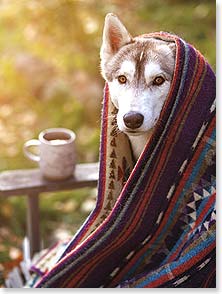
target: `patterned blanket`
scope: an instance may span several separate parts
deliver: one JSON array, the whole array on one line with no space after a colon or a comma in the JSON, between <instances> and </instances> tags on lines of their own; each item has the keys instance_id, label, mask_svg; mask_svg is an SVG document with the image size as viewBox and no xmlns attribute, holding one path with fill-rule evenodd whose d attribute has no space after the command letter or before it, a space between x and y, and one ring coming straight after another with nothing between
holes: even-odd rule
<instances>
[{"instance_id":1,"label":"patterned blanket","mask_svg":"<svg viewBox=\"0 0 222 294\"><path fill-rule=\"evenodd\" d=\"M215 187L215 75L204 57L192 46L177 36L162 32L144 35L144 38L154 37L176 42L176 62L174 76L170 91L153 134L136 164L133 160L128 139L123 133L119 133L116 128L116 110L110 99L108 85L105 86L104 94L100 151L100 168L97 205L83 225L67 246L57 261L42 277L34 287L51 287L55 288L70 287L84 288L111 287L184 287L215 287L216 268L215 263Z\"/></svg>"}]
</instances>

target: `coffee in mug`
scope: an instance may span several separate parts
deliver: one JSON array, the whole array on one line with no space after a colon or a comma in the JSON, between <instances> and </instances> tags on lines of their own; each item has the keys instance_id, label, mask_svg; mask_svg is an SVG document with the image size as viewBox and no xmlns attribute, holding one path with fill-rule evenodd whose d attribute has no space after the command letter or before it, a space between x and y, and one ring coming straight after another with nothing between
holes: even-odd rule
<instances>
[{"instance_id":1,"label":"coffee in mug","mask_svg":"<svg viewBox=\"0 0 222 294\"><path fill-rule=\"evenodd\" d=\"M40 171L44 177L50 180L63 180L68 178L72 176L74 171L76 160L75 147L74 143L76 137L73 131L65 128L51 128L43 131L39 134L38 139L34 139L30 140L25 143L23 148L25 156L30 159L34 161L39 163ZM29 149L33 146L37 146L39 150L39 155L32 153Z\"/></svg>"}]
</instances>

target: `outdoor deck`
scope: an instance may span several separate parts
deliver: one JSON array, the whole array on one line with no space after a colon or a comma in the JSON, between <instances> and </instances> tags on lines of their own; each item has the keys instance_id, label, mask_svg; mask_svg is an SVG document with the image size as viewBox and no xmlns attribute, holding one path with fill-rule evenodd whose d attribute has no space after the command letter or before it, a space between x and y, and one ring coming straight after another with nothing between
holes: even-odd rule
<instances>
[{"instance_id":1,"label":"outdoor deck","mask_svg":"<svg viewBox=\"0 0 222 294\"><path fill-rule=\"evenodd\" d=\"M77 164L73 177L67 180L54 182L44 179L41 175L39 169L16 170L6 171L0 173L0 197L19 197L23 196L27 197L27 234L30 244L30 253L32 257L35 252L38 252L40 249L40 221L41 217L39 209L39 196L41 193L48 192L77 189L85 187L96 187L97 185L99 167L98 163L89 163L85 164Z\"/></svg>"}]
</instances>

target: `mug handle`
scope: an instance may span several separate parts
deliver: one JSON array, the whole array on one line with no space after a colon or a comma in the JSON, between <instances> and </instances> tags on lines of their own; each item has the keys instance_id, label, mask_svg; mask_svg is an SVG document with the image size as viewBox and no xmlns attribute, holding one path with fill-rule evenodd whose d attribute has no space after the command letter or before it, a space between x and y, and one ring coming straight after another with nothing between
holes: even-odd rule
<instances>
[{"instance_id":1,"label":"mug handle","mask_svg":"<svg viewBox=\"0 0 222 294\"><path fill-rule=\"evenodd\" d=\"M29 159L34 160L32 161L39 162L40 160L40 156L34 154L29 151L28 148L32 146L39 146L41 144L39 140L35 139L31 139L33 140L30 140L26 142L25 143L23 147L23 151L25 156Z\"/></svg>"}]
</instances>

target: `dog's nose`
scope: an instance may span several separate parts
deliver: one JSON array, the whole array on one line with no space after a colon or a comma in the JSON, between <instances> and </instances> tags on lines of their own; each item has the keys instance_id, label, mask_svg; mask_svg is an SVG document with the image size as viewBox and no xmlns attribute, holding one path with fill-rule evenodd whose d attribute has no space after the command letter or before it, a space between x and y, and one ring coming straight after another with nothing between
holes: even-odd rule
<instances>
[{"instance_id":1,"label":"dog's nose","mask_svg":"<svg viewBox=\"0 0 222 294\"><path fill-rule=\"evenodd\" d=\"M144 118L144 116L140 113L133 111L131 111L127 113L123 116L123 120L126 126L127 127L131 129L135 129L140 127L142 125Z\"/></svg>"}]
</instances>

